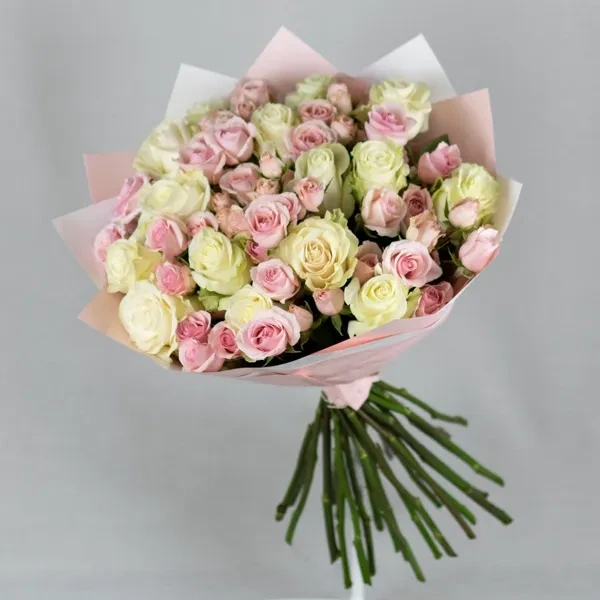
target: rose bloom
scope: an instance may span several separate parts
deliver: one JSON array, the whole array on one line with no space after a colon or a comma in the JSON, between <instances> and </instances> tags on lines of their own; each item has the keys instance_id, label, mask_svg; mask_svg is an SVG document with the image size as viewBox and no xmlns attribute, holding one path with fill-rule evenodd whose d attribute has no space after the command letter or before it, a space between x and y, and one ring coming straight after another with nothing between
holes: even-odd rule
<instances>
[{"instance_id":1,"label":"rose bloom","mask_svg":"<svg viewBox=\"0 0 600 600\"><path fill-rule=\"evenodd\" d=\"M289 346L294 346L300 339L300 327L298 321L294 315L282 309L275 307L269 310L258 311L253 320L242 328L236 335L236 342L241 351L251 360L261 360L284 353Z\"/></svg>"},{"instance_id":2,"label":"rose bloom","mask_svg":"<svg viewBox=\"0 0 600 600\"><path fill-rule=\"evenodd\" d=\"M244 163L224 173L219 182L220 187L225 191L234 196L241 205L246 207L255 197L255 192L256 186L260 178L260 172L257 166L251 163Z\"/></svg>"},{"instance_id":3,"label":"rose bloom","mask_svg":"<svg viewBox=\"0 0 600 600\"><path fill-rule=\"evenodd\" d=\"M235 339L236 333L227 323L223 321L214 326L208 335L208 343L213 349L217 357L228 360L238 358L241 354Z\"/></svg>"},{"instance_id":4,"label":"rose bloom","mask_svg":"<svg viewBox=\"0 0 600 600\"><path fill-rule=\"evenodd\" d=\"M383 273L397 275L406 286L419 288L441 276L442 268L434 262L426 246L417 241L401 240L392 243L383 251L382 265Z\"/></svg>"},{"instance_id":5,"label":"rose bloom","mask_svg":"<svg viewBox=\"0 0 600 600\"><path fill-rule=\"evenodd\" d=\"M210 227L218 231L218 223L215 215L207 211L197 211L188 217L185 222L189 234L192 238L197 232L206 227Z\"/></svg>"},{"instance_id":6,"label":"rose bloom","mask_svg":"<svg viewBox=\"0 0 600 600\"><path fill-rule=\"evenodd\" d=\"M284 192L284 193L268 196L272 201L280 203L287 208L290 214L290 221L292 225L295 225L306 216L306 211L296 194L292 192Z\"/></svg>"},{"instance_id":7,"label":"rose bloom","mask_svg":"<svg viewBox=\"0 0 600 600\"><path fill-rule=\"evenodd\" d=\"M468 229L474 226L477 221L479 212L479 201L469 198L467 198L457 203L456 203L449 213L448 218L449 221L452 226L458 229Z\"/></svg>"},{"instance_id":8,"label":"rose bloom","mask_svg":"<svg viewBox=\"0 0 600 600\"><path fill-rule=\"evenodd\" d=\"M313 120L304 122L290 130L285 140L288 151L295 160L300 154L318 146L335 142L337 139L337 135L324 121Z\"/></svg>"},{"instance_id":9,"label":"rose bloom","mask_svg":"<svg viewBox=\"0 0 600 600\"><path fill-rule=\"evenodd\" d=\"M327 100L334 105L338 112L344 115L349 115L352 111L352 99L347 85L344 83L335 81L330 84L327 91Z\"/></svg>"},{"instance_id":10,"label":"rose bloom","mask_svg":"<svg viewBox=\"0 0 600 600\"><path fill-rule=\"evenodd\" d=\"M376 267L381 264L382 254L382 250L375 242L369 241L364 241L359 247L356 256L358 260L353 276L358 279L361 285L374 276Z\"/></svg>"},{"instance_id":11,"label":"rose bloom","mask_svg":"<svg viewBox=\"0 0 600 600\"><path fill-rule=\"evenodd\" d=\"M156 267L154 274L156 279L156 284L159 290L166 294L174 296L181 296L189 294L194 290L195 284L190 269L184 264L168 262L164 262Z\"/></svg>"},{"instance_id":12,"label":"rose bloom","mask_svg":"<svg viewBox=\"0 0 600 600\"><path fill-rule=\"evenodd\" d=\"M294 296L300 290L300 282L291 267L279 259L273 258L261 263L251 269L251 277L255 288L273 300L284 302Z\"/></svg>"},{"instance_id":13,"label":"rose bloom","mask_svg":"<svg viewBox=\"0 0 600 600\"><path fill-rule=\"evenodd\" d=\"M208 179L211 184L217 184L222 176L227 160L226 154L223 149L211 143L207 138L206 133L200 131L180 153L180 160L182 164L187 165L201 169Z\"/></svg>"},{"instance_id":14,"label":"rose bloom","mask_svg":"<svg viewBox=\"0 0 600 600\"><path fill-rule=\"evenodd\" d=\"M228 208L234 205L235 203L234 199L226 192L220 191L222 192L213 193L210 198L209 206L211 211L216 212L221 209Z\"/></svg>"},{"instance_id":15,"label":"rose bloom","mask_svg":"<svg viewBox=\"0 0 600 600\"><path fill-rule=\"evenodd\" d=\"M475 273L482 271L495 257L499 253L500 239L500 235L498 231L490 227L482 227L470 233L466 240L459 250L459 258L465 268Z\"/></svg>"},{"instance_id":16,"label":"rose bloom","mask_svg":"<svg viewBox=\"0 0 600 600\"><path fill-rule=\"evenodd\" d=\"M167 260L183 253L188 246L188 232L184 222L175 217L170 217L158 216L151 221L146 232L146 246L150 249L163 252Z\"/></svg>"},{"instance_id":17,"label":"rose bloom","mask_svg":"<svg viewBox=\"0 0 600 600\"><path fill-rule=\"evenodd\" d=\"M282 174L283 170L283 163L276 155L266 152L260 156L259 165L260 171L264 177L275 179L279 178Z\"/></svg>"},{"instance_id":18,"label":"rose bloom","mask_svg":"<svg viewBox=\"0 0 600 600\"><path fill-rule=\"evenodd\" d=\"M344 306L344 292L338 288L336 289L330 289L316 290L313 294L313 299L317 308L321 314L328 316L333 316L340 313Z\"/></svg>"},{"instance_id":19,"label":"rose bloom","mask_svg":"<svg viewBox=\"0 0 600 600\"><path fill-rule=\"evenodd\" d=\"M405 236L407 240L416 241L421 243L427 247L430 251L434 249L442 233L441 227L437 219L431 211L425 211L415 216L411 217Z\"/></svg>"},{"instance_id":20,"label":"rose bloom","mask_svg":"<svg viewBox=\"0 0 600 600\"><path fill-rule=\"evenodd\" d=\"M421 290L421 295L414 316L418 317L430 315L437 312L452 300L453 296L453 289L451 283L444 281L434 285L425 285Z\"/></svg>"},{"instance_id":21,"label":"rose bloom","mask_svg":"<svg viewBox=\"0 0 600 600\"><path fill-rule=\"evenodd\" d=\"M146 174L140 173L136 173L125 180L121 188L117 198L117 203L114 209L114 214L119 217L125 218L133 214L139 213L139 206L137 200L137 193L143 185L149 182L149 178Z\"/></svg>"},{"instance_id":22,"label":"rose bloom","mask_svg":"<svg viewBox=\"0 0 600 600\"><path fill-rule=\"evenodd\" d=\"M264 248L257 244L254 240L251 239L246 242L246 252L251 259L253 263L257 264L265 261L269 259L268 250Z\"/></svg>"},{"instance_id":23,"label":"rose bloom","mask_svg":"<svg viewBox=\"0 0 600 600\"><path fill-rule=\"evenodd\" d=\"M301 103L298 108L298 114L302 122L317 120L325 122L326 124L330 125L336 113L335 106L327 100L319 99L308 100Z\"/></svg>"},{"instance_id":24,"label":"rose bloom","mask_svg":"<svg viewBox=\"0 0 600 600\"><path fill-rule=\"evenodd\" d=\"M241 233L247 233L249 230L249 225L243 209L239 205L234 205L230 207L218 210L216 214L216 218L220 229L227 237L232 238Z\"/></svg>"},{"instance_id":25,"label":"rose bloom","mask_svg":"<svg viewBox=\"0 0 600 600\"><path fill-rule=\"evenodd\" d=\"M339 142L346 145L351 143L354 139L357 133L357 126L355 121L350 116L342 114L335 117L330 126L332 130L336 133Z\"/></svg>"},{"instance_id":26,"label":"rose bloom","mask_svg":"<svg viewBox=\"0 0 600 600\"><path fill-rule=\"evenodd\" d=\"M214 147L221 149L225 155L227 164L231 166L236 165L249 159L252 154L254 146L254 137L256 137L256 128L251 123L247 123L240 117L234 116L226 122L218 125L206 132L206 141Z\"/></svg>"},{"instance_id":27,"label":"rose bloom","mask_svg":"<svg viewBox=\"0 0 600 600\"><path fill-rule=\"evenodd\" d=\"M246 212L246 217L249 226L249 230L253 240L262 247L268 249L276 248L287 233L287 228L290 223L291 217L289 209L282 203L275 200L276 196L264 196L254 201L248 208Z\"/></svg>"},{"instance_id":28,"label":"rose bloom","mask_svg":"<svg viewBox=\"0 0 600 600\"><path fill-rule=\"evenodd\" d=\"M270 96L267 84L264 80L258 79L251 79L247 80L242 80L238 82L230 96L230 103L233 111L245 120L249 120L255 109L269 102Z\"/></svg>"},{"instance_id":29,"label":"rose bloom","mask_svg":"<svg viewBox=\"0 0 600 600\"><path fill-rule=\"evenodd\" d=\"M302 205L307 211L314 212L318 212L320 206L324 198L324 187L316 178L306 177L297 181L294 186L294 191L297 195Z\"/></svg>"},{"instance_id":30,"label":"rose bloom","mask_svg":"<svg viewBox=\"0 0 600 600\"><path fill-rule=\"evenodd\" d=\"M300 332L304 332L310 330L312 326L313 322L313 316L311 312L305 308L301 307L297 305L290 305L289 308L289 312L294 315L299 324Z\"/></svg>"},{"instance_id":31,"label":"rose bloom","mask_svg":"<svg viewBox=\"0 0 600 600\"><path fill-rule=\"evenodd\" d=\"M188 315L177 325L176 332L177 339L180 341L187 339L193 339L201 343L205 342L207 339L210 331L211 323L211 316L209 312L203 311L197 311Z\"/></svg>"},{"instance_id":32,"label":"rose bloom","mask_svg":"<svg viewBox=\"0 0 600 600\"><path fill-rule=\"evenodd\" d=\"M258 180L256 187L255 192L257 197L265 195L272 195L277 194L280 190L280 185L278 180L270 179L266 178L262 178Z\"/></svg>"},{"instance_id":33,"label":"rose bloom","mask_svg":"<svg viewBox=\"0 0 600 600\"><path fill-rule=\"evenodd\" d=\"M412 184L411 183L402 195L406 208L406 212L403 223L404 227L409 226L410 218L428 210L433 210L433 204L432 199L427 189Z\"/></svg>"},{"instance_id":34,"label":"rose bloom","mask_svg":"<svg viewBox=\"0 0 600 600\"><path fill-rule=\"evenodd\" d=\"M226 123L230 120L235 117L234 113L225 109L216 108L216 109L209 111L200 121L200 128L205 131L211 130L218 126Z\"/></svg>"},{"instance_id":35,"label":"rose bloom","mask_svg":"<svg viewBox=\"0 0 600 600\"><path fill-rule=\"evenodd\" d=\"M224 359L217 356L213 348L207 342L201 343L193 339L186 339L181 342L178 351L179 360L182 366L184 371L197 373L206 372L216 372L220 370L224 363Z\"/></svg>"},{"instance_id":36,"label":"rose bloom","mask_svg":"<svg viewBox=\"0 0 600 600\"><path fill-rule=\"evenodd\" d=\"M417 174L419 178L424 184L431 185L439 178L446 178L462 163L459 146L455 145L449 145L445 142L441 142L433 152L423 153L419 159L417 169Z\"/></svg>"},{"instance_id":37,"label":"rose bloom","mask_svg":"<svg viewBox=\"0 0 600 600\"><path fill-rule=\"evenodd\" d=\"M406 111L402 105L394 103L387 103L375 106L369 111L369 119L365 124L365 132L368 139L390 141L399 146L403 146L418 133L418 125L416 121L408 117Z\"/></svg>"},{"instance_id":38,"label":"rose bloom","mask_svg":"<svg viewBox=\"0 0 600 600\"><path fill-rule=\"evenodd\" d=\"M95 259L103 264L106 260L106 253L109 246L114 242L122 238L123 237L121 228L116 223L111 223L103 228L95 237L93 247Z\"/></svg>"},{"instance_id":39,"label":"rose bloom","mask_svg":"<svg viewBox=\"0 0 600 600\"><path fill-rule=\"evenodd\" d=\"M393 237L398 235L401 227L402 220L406 213L406 207L403 200L398 194L391 190L383 188L371 188L367 193L362 201L361 214L365 227L370 230L374 231L381 236Z\"/></svg>"}]
</instances>

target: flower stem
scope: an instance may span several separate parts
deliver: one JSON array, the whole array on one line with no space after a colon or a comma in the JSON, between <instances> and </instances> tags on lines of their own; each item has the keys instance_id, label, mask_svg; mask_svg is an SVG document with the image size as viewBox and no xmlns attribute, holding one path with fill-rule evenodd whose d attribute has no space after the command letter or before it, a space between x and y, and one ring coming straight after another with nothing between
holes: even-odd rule
<instances>
[{"instance_id":1,"label":"flower stem","mask_svg":"<svg viewBox=\"0 0 600 600\"><path fill-rule=\"evenodd\" d=\"M323 411L322 424L323 437L322 441L323 459L323 489L322 502L326 533L331 563L335 562L339 557L339 551L336 545L333 511L333 503L334 497L332 481L331 440L331 409L325 407Z\"/></svg>"}]
</instances>

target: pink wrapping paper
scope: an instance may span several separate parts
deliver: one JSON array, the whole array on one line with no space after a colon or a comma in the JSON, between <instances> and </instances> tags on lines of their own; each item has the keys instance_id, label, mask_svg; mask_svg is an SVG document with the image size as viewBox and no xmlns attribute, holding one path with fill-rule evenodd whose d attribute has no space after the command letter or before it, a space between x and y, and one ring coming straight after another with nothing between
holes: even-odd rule
<instances>
[{"instance_id":1,"label":"pink wrapping paper","mask_svg":"<svg viewBox=\"0 0 600 600\"><path fill-rule=\"evenodd\" d=\"M231 377L276 385L309 386L346 386L349 372L355 380L376 376L385 364L395 359L441 324L451 312L454 301L433 316L393 321L378 329L340 343L316 354L278 367L256 368L248 367L210 374L214 377ZM445 133L460 146L464 160L482 164L492 172L496 172L493 126L488 90L481 91L440 101L434 104L429 131L418 140L418 145ZM281 28L249 70L247 76L266 78L277 83L279 91L288 91L296 80L311 74L335 74L338 70L286 29ZM95 235L108 221L114 200L90 206L55 220L57 231L99 288L104 285L104 273L93 257L91 249ZM116 195L125 176L130 174L133 154L127 153L86 155L85 162L92 202L97 203ZM109 294L104 287L79 316L82 321L118 342L135 350L118 320L119 295ZM500 211L506 215L502 231L506 227L518 198L520 184L504 179L507 196ZM425 48L428 67L433 72L439 63L422 37L416 45L414 39L406 46ZM200 81L194 81L184 92L201 88ZM434 73L438 81L447 81L444 72ZM360 405L359 397L347 397L350 404ZM350 388L338 387L339 392L348 396ZM206 71L187 69L191 77L195 71L201 74ZM449 82L444 88L447 94L452 91ZM390 69L388 56L385 69Z\"/></svg>"}]
</instances>

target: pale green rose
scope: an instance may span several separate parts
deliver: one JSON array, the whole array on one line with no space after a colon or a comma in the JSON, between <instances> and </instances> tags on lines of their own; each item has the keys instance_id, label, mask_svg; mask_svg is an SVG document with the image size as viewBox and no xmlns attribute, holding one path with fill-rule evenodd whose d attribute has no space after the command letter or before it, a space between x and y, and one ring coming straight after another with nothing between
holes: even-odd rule
<instances>
[{"instance_id":1,"label":"pale green rose","mask_svg":"<svg viewBox=\"0 0 600 600\"><path fill-rule=\"evenodd\" d=\"M418 125L417 132L423 132L428 130L429 122L429 116L432 110L432 106L430 100L431 91L428 85L421 82L414 82L401 78L391 78L385 80L378 84L371 86L369 96L371 106L382 104L388 102L398 103L405 107L408 116L415 120Z\"/></svg>"},{"instance_id":2,"label":"pale green rose","mask_svg":"<svg viewBox=\"0 0 600 600\"><path fill-rule=\"evenodd\" d=\"M142 210L153 216L162 215L172 215L185 218L197 211L206 211L210 200L211 190L208 180L202 171L198 169L191 169L178 171L151 184L145 184L138 193L138 201Z\"/></svg>"},{"instance_id":3,"label":"pale green rose","mask_svg":"<svg viewBox=\"0 0 600 600\"><path fill-rule=\"evenodd\" d=\"M227 236L208 227L207 227L196 233L191 242L188 251L188 258L193 278L201 288L229 297L250 282L250 261L243 249L237 244L231 242Z\"/></svg>"},{"instance_id":4,"label":"pale green rose","mask_svg":"<svg viewBox=\"0 0 600 600\"><path fill-rule=\"evenodd\" d=\"M272 300L250 285L246 285L231 296L222 300L219 306L220 310L225 310L225 320L236 332L242 328L252 320L256 312L260 310L268 310L274 307Z\"/></svg>"},{"instance_id":5,"label":"pale green rose","mask_svg":"<svg viewBox=\"0 0 600 600\"><path fill-rule=\"evenodd\" d=\"M162 262L162 254L151 250L131 239L119 239L107 248L105 266L109 293L123 292L127 293L137 281L147 279L151 276L156 265Z\"/></svg>"},{"instance_id":6,"label":"pale green rose","mask_svg":"<svg viewBox=\"0 0 600 600\"><path fill-rule=\"evenodd\" d=\"M217 110L224 110L228 108L226 99L222 98L209 102L198 102L193 105L187 110L185 120L186 125L188 126L193 136L201 130L200 121L211 112Z\"/></svg>"},{"instance_id":7,"label":"pale green rose","mask_svg":"<svg viewBox=\"0 0 600 600\"><path fill-rule=\"evenodd\" d=\"M326 97L328 87L332 79L330 75L313 75L307 77L298 83L294 92L286 95L285 104L293 109L297 109L300 104L307 100L318 99L322 99Z\"/></svg>"},{"instance_id":8,"label":"pale green rose","mask_svg":"<svg viewBox=\"0 0 600 600\"><path fill-rule=\"evenodd\" d=\"M228 297L204 289L200 289L197 294L198 299L200 303L200 308L209 312L216 312L220 310L219 306L223 299L225 299Z\"/></svg>"},{"instance_id":9,"label":"pale green rose","mask_svg":"<svg viewBox=\"0 0 600 600\"><path fill-rule=\"evenodd\" d=\"M274 103L268 103L254 110L251 120L256 128L256 136L258 155L275 150L279 156L283 159L287 158L288 152L285 143L285 138L288 133L295 124L295 116L293 110L289 107L282 104Z\"/></svg>"},{"instance_id":10,"label":"pale green rose","mask_svg":"<svg viewBox=\"0 0 600 600\"><path fill-rule=\"evenodd\" d=\"M142 212L139 218L135 229L129 238L129 240L137 242L139 244L144 244L146 239L147 230L154 217L150 214Z\"/></svg>"},{"instance_id":11,"label":"pale green rose","mask_svg":"<svg viewBox=\"0 0 600 600\"><path fill-rule=\"evenodd\" d=\"M371 188L385 188L398 192L407 186L407 177L410 171L410 166L404 162L404 148L385 141L370 140L356 145L352 151L353 163L352 186L360 202Z\"/></svg>"},{"instance_id":12,"label":"pale green rose","mask_svg":"<svg viewBox=\"0 0 600 600\"><path fill-rule=\"evenodd\" d=\"M348 218L353 214L355 203L349 187L344 185L343 177L350 167L350 156L344 145L337 143L320 145L302 153L295 162L295 178L299 180L308 177L315 179L324 187L325 192L323 201L319 208L320 215L324 215L326 211L331 211L339 207Z\"/></svg>"},{"instance_id":13,"label":"pale green rose","mask_svg":"<svg viewBox=\"0 0 600 600\"><path fill-rule=\"evenodd\" d=\"M305 220L291 230L286 238L284 238L276 252L277 256L290 265L311 291L319 289L332 289L341 288L352 275L357 263L356 254L358 247L358 239L348 228L337 223L329 212L324 218L312 217Z\"/></svg>"},{"instance_id":14,"label":"pale green rose","mask_svg":"<svg viewBox=\"0 0 600 600\"><path fill-rule=\"evenodd\" d=\"M422 294L421 289L415 288L407 295L407 308L406 312L404 316L407 318L412 317L418 306L420 298Z\"/></svg>"},{"instance_id":15,"label":"pale green rose","mask_svg":"<svg viewBox=\"0 0 600 600\"><path fill-rule=\"evenodd\" d=\"M167 361L176 349L178 344L176 334L177 323L194 309L187 303L178 298L169 296L160 292L156 286L148 281L140 281L135 283L121 301L119 308L119 318L134 345L141 351Z\"/></svg>"},{"instance_id":16,"label":"pale green rose","mask_svg":"<svg viewBox=\"0 0 600 600\"><path fill-rule=\"evenodd\" d=\"M181 148L191 140L192 133L186 124L171 120L165 120L155 128L141 146L134 160L133 167L135 171L146 173L155 178L159 178L179 168L179 156Z\"/></svg>"},{"instance_id":17,"label":"pale green rose","mask_svg":"<svg viewBox=\"0 0 600 600\"><path fill-rule=\"evenodd\" d=\"M361 286L358 278L354 278L344 291L344 300L357 320L349 322L348 333L352 337L381 326L393 320L400 319L407 314L408 305L407 300L408 289L396 275L387 274L375 275Z\"/></svg>"},{"instance_id":18,"label":"pale green rose","mask_svg":"<svg viewBox=\"0 0 600 600\"><path fill-rule=\"evenodd\" d=\"M495 213L500 193L500 186L496 179L482 166L470 163L464 163L455 170L450 178L444 180L438 190L434 193L432 198L435 210L439 220L443 222L447 220L447 215L457 203L468 198L479 201L479 208L476 222L472 226L476 228L483 224L488 224Z\"/></svg>"}]
</instances>

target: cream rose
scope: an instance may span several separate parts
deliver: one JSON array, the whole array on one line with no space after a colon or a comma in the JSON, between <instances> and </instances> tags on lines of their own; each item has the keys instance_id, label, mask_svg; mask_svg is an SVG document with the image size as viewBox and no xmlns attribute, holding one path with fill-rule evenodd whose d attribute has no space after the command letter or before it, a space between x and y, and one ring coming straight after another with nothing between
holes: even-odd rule
<instances>
[{"instance_id":1,"label":"cream rose","mask_svg":"<svg viewBox=\"0 0 600 600\"><path fill-rule=\"evenodd\" d=\"M140 207L146 212L154 216L163 215L173 215L185 218L198 211L206 211L210 200L211 192L209 181L200 169L191 169L186 171L182 170L152 184L146 184L140 190L138 195Z\"/></svg>"},{"instance_id":2,"label":"cream rose","mask_svg":"<svg viewBox=\"0 0 600 600\"><path fill-rule=\"evenodd\" d=\"M192 132L186 124L170 120L165 120L155 128L141 146L134 160L133 167L134 171L145 173L157 178L165 175L177 169L180 151L190 140L192 136Z\"/></svg>"},{"instance_id":3,"label":"cream rose","mask_svg":"<svg viewBox=\"0 0 600 600\"><path fill-rule=\"evenodd\" d=\"M293 109L297 109L302 102L309 100L324 98L326 97L328 88L332 78L328 75L311 75L297 83L295 91L286 95L285 104Z\"/></svg>"},{"instance_id":4,"label":"cream rose","mask_svg":"<svg viewBox=\"0 0 600 600\"><path fill-rule=\"evenodd\" d=\"M419 126L415 128L418 133L427 131L429 123L429 116L432 110L432 106L430 100L430 89L427 84L419 82L413 82L400 78L393 78L385 80L378 84L371 86L369 94L369 98L371 106L387 103L397 103L402 105L406 109L408 117L415 120Z\"/></svg>"},{"instance_id":5,"label":"cream rose","mask_svg":"<svg viewBox=\"0 0 600 600\"><path fill-rule=\"evenodd\" d=\"M281 158L287 158L287 148L285 142L286 137L295 123L295 118L293 110L285 105L274 103L267 103L253 112L251 120L256 129L256 138L258 149L258 154L261 155L274 149Z\"/></svg>"},{"instance_id":6,"label":"cream rose","mask_svg":"<svg viewBox=\"0 0 600 600\"><path fill-rule=\"evenodd\" d=\"M271 299L255 288L250 285L246 285L230 297L222 299L219 305L219 310L225 310L225 321L236 331L240 330L243 326L251 322L256 312L260 310L267 310L273 308L273 303Z\"/></svg>"},{"instance_id":7,"label":"cream rose","mask_svg":"<svg viewBox=\"0 0 600 600\"><path fill-rule=\"evenodd\" d=\"M447 221L447 216L454 207L467 198L479 202L477 217L472 226L476 227L489 223L495 212L500 192L500 186L496 179L482 166L470 163L464 163L455 170L450 178L444 180L439 188L433 195L433 204L439 221Z\"/></svg>"},{"instance_id":8,"label":"cream rose","mask_svg":"<svg viewBox=\"0 0 600 600\"><path fill-rule=\"evenodd\" d=\"M109 246L106 252L105 266L109 293L121 292L125 293L129 291L138 280L148 279L157 265L162 262L162 256L160 252L154 252L132 240L120 239Z\"/></svg>"},{"instance_id":9,"label":"cream rose","mask_svg":"<svg viewBox=\"0 0 600 600\"><path fill-rule=\"evenodd\" d=\"M189 264L192 270L192 275L197 284L202 288L224 295L231 295L250 282L250 270L251 264L243 249L236 243L232 242L227 236L210 228L204 228L193 237L188 250Z\"/></svg>"},{"instance_id":10,"label":"cream rose","mask_svg":"<svg viewBox=\"0 0 600 600\"><path fill-rule=\"evenodd\" d=\"M352 185L359 200L363 199L370 188L386 188L397 192L407 186L407 177L410 171L409 165L404 162L404 149L391 143L377 140L372 140L358 143L352 151L353 162Z\"/></svg>"},{"instance_id":11,"label":"cream rose","mask_svg":"<svg viewBox=\"0 0 600 600\"><path fill-rule=\"evenodd\" d=\"M161 293L157 287L148 281L138 281L122 299L119 308L119 318L134 345L142 352L167 360L177 347L178 342L176 332L178 322L193 310L188 304L177 298Z\"/></svg>"},{"instance_id":12,"label":"cream rose","mask_svg":"<svg viewBox=\"0 0 600 600\"><path fill-rule=\"evenodd\" d=\"M299 277L306 282L307 287L312 291L319 289L333 289L342 287L351 276L357 263L356 254L358 247L358 241L355 235L345 226L335 221L331 213L327 213L325 218L313 217L307 219L294 228L280 244L277 253L282 260L291 266Z\"/></svg>"},{"instance_id":13,"label":"cream rose","mask_svg":"<svg viewBox=\"0 0 600 600\"><path fill-rule=\"evenodd\" d=\"M408 289L397 276L389 274L375 275L361 286L358 279L354 278L345 291L344 298L357 320L349 323L348 328L349 335L352 337L381 326L393 320L400 319L406 314L408 306L407 301Z\"/></svg>"}]
</instances>

